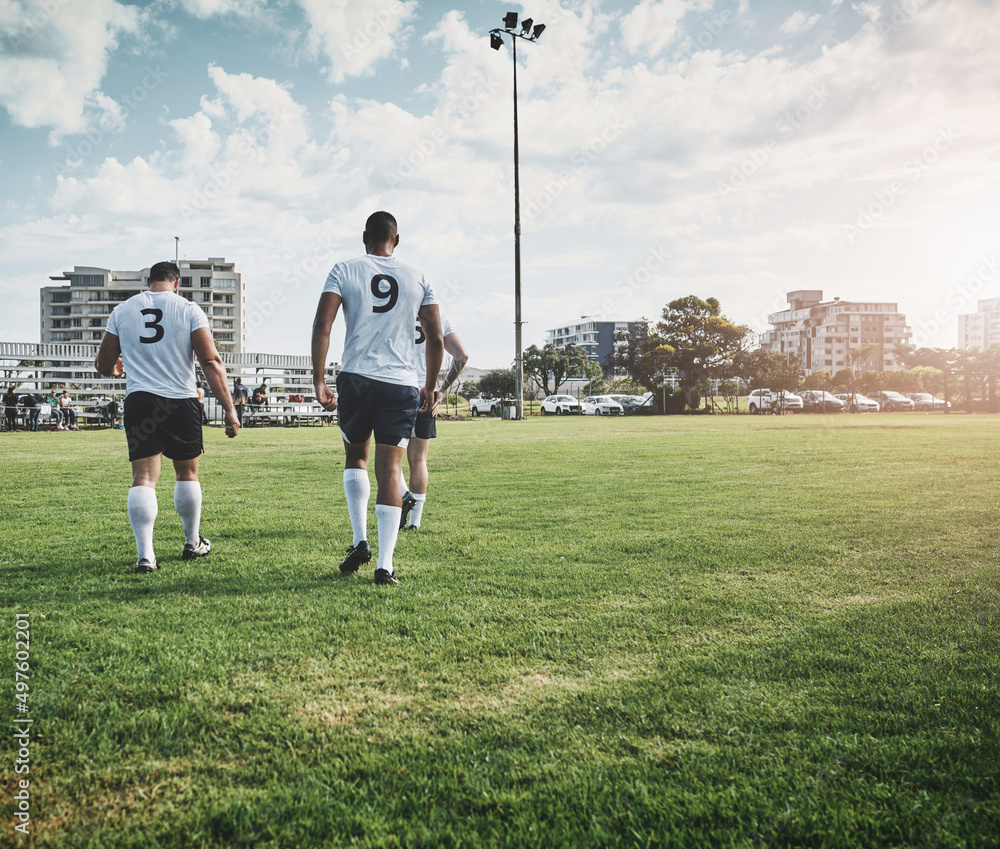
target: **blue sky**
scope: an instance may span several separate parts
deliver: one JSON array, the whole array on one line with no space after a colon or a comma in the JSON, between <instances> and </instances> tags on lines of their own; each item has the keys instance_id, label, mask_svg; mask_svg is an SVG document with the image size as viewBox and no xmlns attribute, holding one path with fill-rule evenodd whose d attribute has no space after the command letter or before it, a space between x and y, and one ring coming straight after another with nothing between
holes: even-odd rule
<instances>
[{"instance_id":1,"label":"blue sky","mask_svg":"<svg viewBox=\"0 0 1000 849\"><path fill-rule=\"evenodd\" d=\"M955 346L957 314L974 311L977 299L1000 296L1000 61L1000 0L815 0L798 2L533 0L530 5L389 0L165 0L133 4L111 0L0 0L0 341L38 341L38 288L75 264L134 270L174 255L174 235L185 257L223 256L237 263L249 286L251 351L306 354L315 302L331 263L360 253L364 219L375 208L393 211L401 226L400 258L424 268L437 283L445 307L479 367L507 366L513 357L513 208L511 55L489 50L488 33L511 10L548 26L538 43L518 49L524 344L543 343L546 331L587 313L656 318L668 300L690 294L719 297L727 315L759 331L795 288L821 289L832 298L898 301L921 345Z\"/></svg>"}]
</instances>

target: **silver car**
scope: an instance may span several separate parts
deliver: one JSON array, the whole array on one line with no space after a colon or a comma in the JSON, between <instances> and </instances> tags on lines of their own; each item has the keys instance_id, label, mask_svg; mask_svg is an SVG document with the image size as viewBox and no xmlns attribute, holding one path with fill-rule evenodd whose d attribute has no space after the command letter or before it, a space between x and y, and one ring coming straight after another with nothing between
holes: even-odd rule
<instances>
[{"instance_id":1,"label":"silver car","mask_svg":"<svg viewBox=\"0 0 1000 849\"><path fill-rule=\"evenodd\" d=\"M879 412L880 408L880 404L876 401L866 396L859 393L843 393L833 396L844 402L845 408L850 412Z\"/></svg>"}]
</instances>

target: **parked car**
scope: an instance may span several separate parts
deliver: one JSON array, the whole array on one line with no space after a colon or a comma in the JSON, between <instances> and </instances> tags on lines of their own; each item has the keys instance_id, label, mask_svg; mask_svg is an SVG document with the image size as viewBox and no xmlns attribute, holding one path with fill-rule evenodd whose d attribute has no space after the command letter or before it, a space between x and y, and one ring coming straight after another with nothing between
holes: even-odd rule
<instances>
[{"instance_id":1,"label":"parked car","mask_svg":"<svg viewBox=\"0 0 1000 849\"><path fill-rule=\"evenodd\" d=\"M621 404L613 400L608 396L588 396L582 400L583 415L624 415L624 409Z\"/></svg>"},{"instance_id":2,"label":"parked car","mask_svg":"<svg viewBox=\"0 0 1000 849\"><path fill-rule=\"evenodd\" d=\"M499 416L501 413L501 400L486 396L480 396L470 400L470 410L473 417L477 417L481 415L488 415Z\"/></svg>"},{"instance_id":3,"label":"parked car","mask_svg":"<svg viewBox=\"0 0 1000 849\"><path fill-rule=\"evenodd\" d=\"M844 402L839 399L829 392L822 390L802 390L799 395L803 403L803 410L807 412L840 412L844 410Z\"/></svg>"},{"instance_id":4,"label":"parked car","mask_svg":"<svg viewBox=\"0 0 1000 849\"><path fill-rule=\"evenodd\" d=\"M914 402L914 409L918 411L944 410L952 408L950 402L937 398L929 393L913 393L906 396Z\"/></svg>"},{"instance_id":5,"label":"parked car","mask_svg":"<svg viewBox=\"0 0 1000 849\"><path fill-rule=\"evenodd\" d=\"M774 412L780 410L797 413L802 411L804 407L803 400L799 395L785 391L772 392L768 389L758 389L751 392L748 401L748 409L751 414Z\"/></svg>"},{"instance_id":6,"label":"parked car","mask_svg":"<svg viewBox=\"0 0 1000 849\"><path fill-rule=\"evenodd\" d=\"M880 403L860 393L843 393L833 396L844 402L847 410L851 412L878 412L880 409Z\"/></svg>"},{"instance_id":7,"label":"parked car","mask_svg":"<svg viewBox=\"0 0 1000 849\"><path fill-rule=\"evenodd\" d=\"M578 414L582 413L582 408L580 403L571 396L565 395L550 395L542 401L540 409L543 416L550 414L560 415L567 414Z\"/></svg>"},{"instance_id":8,"label":"parked car","mask_svg":"<svg viewBox=\"0 0 1000 849\"><path fill-rule=\"evenodd\" d=\"M622 406L626 414L643 413L649 413L653 412L652 398L652 393L650 392L640 396L635 395L617 394L607 396L617 402Z\"/></svg>"},{"instance_id":9,"label":"parked car","mask_svg":"<svg viewBox=\"0 0 1000 849\"><path fill-rule=\"evenodd\" d=\"M870 393L869 397L880 404L881 411L886 412L904 410L913 410L915 406L913 401L900 393L889 390L881 390Z\"/></svg>"}]
</instances>

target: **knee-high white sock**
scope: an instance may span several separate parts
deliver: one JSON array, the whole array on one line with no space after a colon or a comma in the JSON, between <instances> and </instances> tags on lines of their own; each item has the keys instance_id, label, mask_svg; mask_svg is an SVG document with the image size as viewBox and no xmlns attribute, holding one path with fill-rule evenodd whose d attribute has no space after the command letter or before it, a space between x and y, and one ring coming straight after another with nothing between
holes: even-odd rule
<instances>
[{"instance_id":1,"label":"knee-high white sock","mask_svg":"<svg viewBox=\"0 0 1000 849\"><path fill-rule=\"evenodd\" d=\"M367 539L367 510L371 487L367 470L348 468L343 471L344 488L353 534L353 546Z\"/></svg>"},{"instance_id":2,"label":"knee-high white sock","mask_svg":"<svg viewBox=\"0 0 1000 849\"><path fill-rule=\"evenodd\" d=\"M197 546L200 539L200 517L202 502L202 490L198 481L176 481L174 492L174 506L180 516L185 533L185 542Z\"/></svg>"},{"instance_id":3,"label":"knee-high white sock","mask_svg":"<svg viewBox=\"0 0 1000 849\"><path fill-rule=\"evenodd\" d=\"M400 519L402 511L400 507L376 504L375 510L378 533L378 553L376 569L384 569L390 573L394 573L393 562L393 554L398 536Z\"/></svg>"},{"instance_id":4,"label":"knee-high white sock","mask_svg":"<svg viewBox=\"0 0 1000 849\"><path fill-rule=\"evenodd\" d=\"M145 559L155 563L155 557L153 545L153 529L158 510L157 496L154 488L142 486L132 486L129 491L127 501L129 520L135 537L138 553L138 559Z\"/></svg>"},{"instance_id":5,"label":"knee-high white sock","mask_svg":"<svg viewBox=\"0 0 1000 849\"><path fill-rule=\"evenodd\" d=\"M411 493L416 502L412 509L409 520L409 524L419 528L426 499L426 494Z\"/></svg>"}]
</instances>

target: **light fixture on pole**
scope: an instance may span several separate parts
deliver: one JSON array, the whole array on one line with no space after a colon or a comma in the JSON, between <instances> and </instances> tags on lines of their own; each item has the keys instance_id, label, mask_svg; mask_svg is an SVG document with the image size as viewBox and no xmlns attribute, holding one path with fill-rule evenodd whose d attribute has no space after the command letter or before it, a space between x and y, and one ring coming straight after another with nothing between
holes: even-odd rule
<instances>
[{"instance_id":1,"label":"light fixture on pole","mask_svg":"<svg viewBox=\"0 0 1000 849\"><path fill-rule=\"evenodd\" d=\"M497 51L503 45L503 34L510 35L513 53L513 107L514 143L515 257L515 379L516 419L523 419L523 368L522 345L520 249L519 171L517 92L516 65L516 39L532 42L536 41L546 27L542 24L535 25L532 31L533 20L529 17L523 20L520 32L518 30L518 13L509 11L504 18L504 27L490 30L490 46Z\"/></svg>"}]
</instances>

